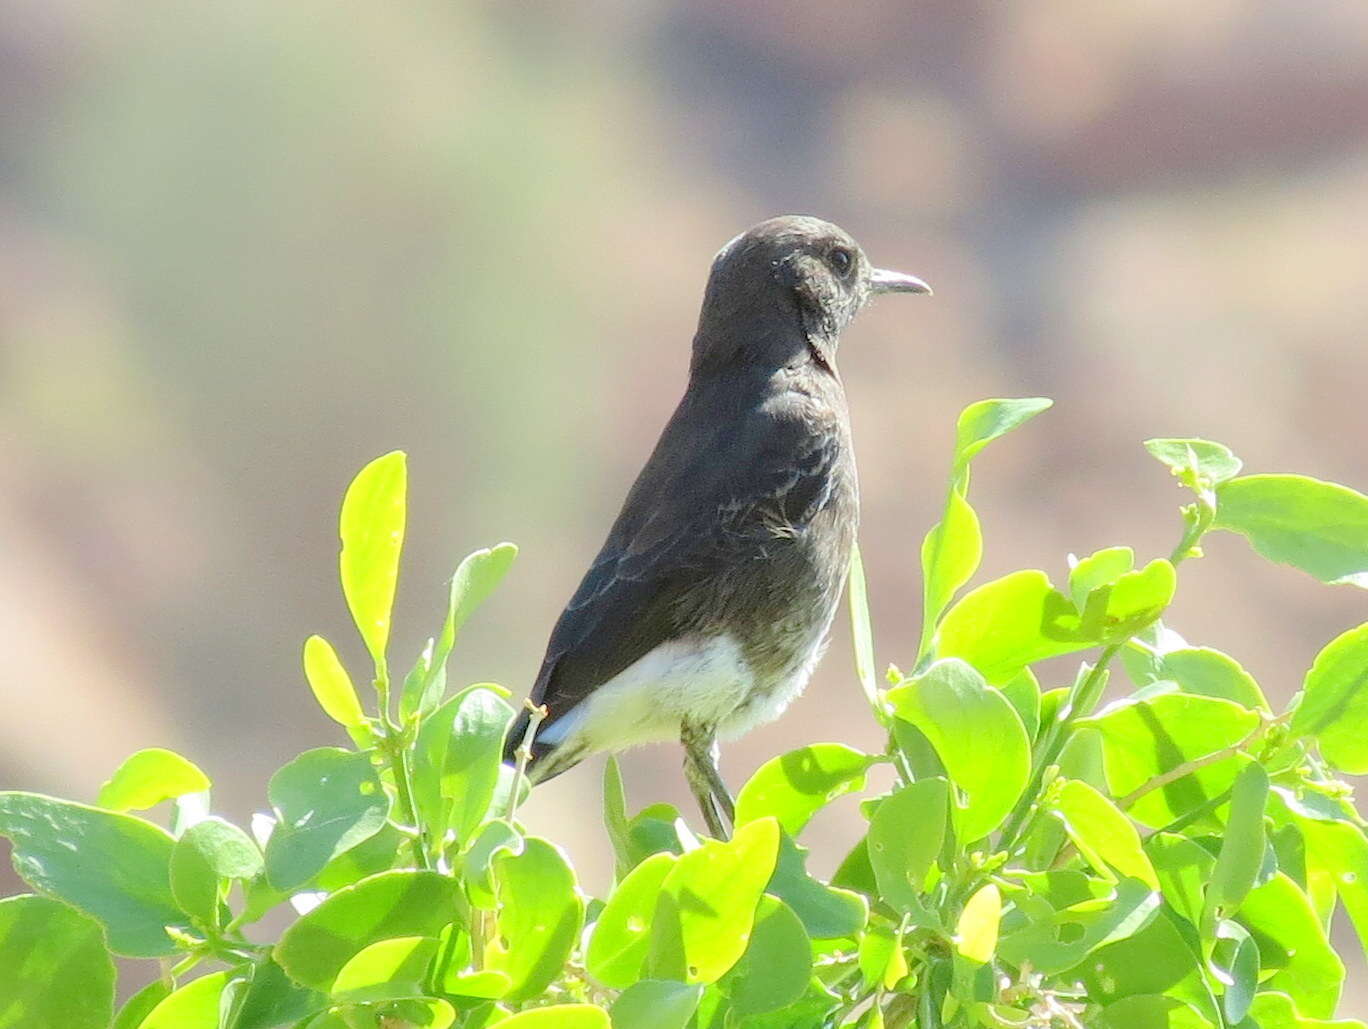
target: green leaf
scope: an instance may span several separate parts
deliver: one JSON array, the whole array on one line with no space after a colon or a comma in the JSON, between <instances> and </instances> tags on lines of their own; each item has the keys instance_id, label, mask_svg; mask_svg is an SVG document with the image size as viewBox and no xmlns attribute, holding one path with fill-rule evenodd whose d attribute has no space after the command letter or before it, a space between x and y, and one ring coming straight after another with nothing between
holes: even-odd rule
<instances>
[{"instance_id":1,"label":"green leaf","mask_svg":"<svg viewBox=\"0 0 1368 1029\"><path fill-rule=\"evenodd\" d=\"M540 838L526 838L521 854L503 854L494 862L496 890L500 905L496 920L496 933L485 951L485 968L505 973L512 983L507 999L516 1003L538 995L559 976L583 925L584 907L571 867L557 847Z\"/></svg>"},{"instance_id":2,"label":"green leaf","mask_svg":"<svg viewBox=\"0 0 1368 1029\"><path fill-rule=\"evenodd\" d=\"M1052 406L1053 401L1045 398L1012 398L1008 399L988 399L971 404L963 410L958 419L954 462L957 476L984 447Z\"/></svg>"},{"instance_id":3,"label":"green leaf","mask_svg":"<svg viewBox=\"0 0 1368 1029\"><path fill-rule=\"evenodd\" d=\"M1078 720L1078 726L1090 726L1102 732L1107 779L1113 795L1123 799L1163 774L1241 742L1261 724L1258 714L1230 701L1172 691L1118 700L1093 717ZM1149 793L1126 805L1127 814L1143 824L1159 828L1197 808L1228 789L1247 758L1234 756L1215 762Z\"/></svg>"},{"instance_id":4,"label":"green leaf","mask_svg":"<svg viewBox=\"0 0 1368 1029\"><path fill-rule=\"evenodd\" d=\"M313 635L306 640L303 652L303 666L306 678L317 701L324 712L337 723L347 727L361 727L366 725L366 718L352 681L331 644L321 636Z\"/></svg>"},{"instance_id":5,"label":"green leaf","mask_svg":"<svg viewBox=\"0 0 1368 1029\"><path fill-rule=\"evenodd\" d=\"M437 953L438 939L430 936L408 936L377 941L356 954L339 970L330 991L334 998L352 1002L401 998L420 995L424 992L423 984L430 964Z\"/></svg>"},{"instance_id":6,"label":"green leaf","mask_svg":"<svg viewBox=\"0 0 1368 1029\"><path fill-rule=\"evenodd\" d=\"M520 853L523 845L523 835L506 821L486 821L469 843L461 859L461 874L464 879L468 897L473 905L484 910L494 910L497 906L493 873L495 859L506 853Z\"/></svg>"},{"instance_id":7,"label":"green leaf","mask_svg":"<svg viewBox=\"0 0 1368 1029\"><path fill-rule=\"evenodd\" d=\"M1315 737L1324 758L1338 768L1353 774L1368 774L1368 622L1338 636L1319 653L1305 679L1303 698L1293 717L1291 733Z\"/></svg>"},{"instance_id":8,"label":"green leaf","mask_svg":"<svg viewBox=\"0 0 1368 1029\"><path fill-rule=\"evenodd\" d=\"M756 909L751 937L744 953L723 980L722 986L731 998L733 1012L742 1017L775 1011L797 1001L806 992L812 973L811 943L798 916L782 902L770 896L762 896Z\"/></svg>"},{"instance_id":9,"label":"green leaf","mask_svg":"<svg viewBox=\"0 0 1368 1029\"><path fill-rule=\"evenodd\" d=\"M1022 722L1029 739L1033 740L1037 734L1041 723L1041 713L1042 695L1038 680L1028 667L1002 685L1000 690L1012 705Z\"/></svg>"},{"instance_id":10,"label":"green leaf","mask_svg":"<svg viewBox=\"0 0 1368 1029\"><path fill-rule=\"evenodd\" d=\"M944 778L930 778L917 781L901 788L881 801L873 814L868 835L868 855L878 887L879 897L904 914L915 915L924 920L929 909L922 896L927 887L927 878L943 845L948 812L949 786Z\"/></svg>"},{"instance_id":11,"label":"green leaf","mask_svg":"<svg viewBox=\"0 0 1368 1029\"><path fill-rule=\"evenodd\" d=\"M1236 476L1242 467L1242 462L1230 449L1222 444L1195 438L1158 438L1145 441L1144 446L1155 458L1165 465L1190 488L1208 487L1220 484Z\"/></svg>"},{"instance_id":12,"label":"green leaf","mask_svg":"<svg viewBox=\"0 0 1368 1029\"><path fill-rule=\"evenodd\" d=\"M375 834L384 826L390 804L368 755L335 748L320 748L306 751L277 771L270 780L267 793L279 820L265 848L266 875L272 886L285 892L309 881L334 858Z\"/></svg>"},{"instance_id":13,"label":"green leaf","mask_svg":"<svg viewBox=\"0 0 1368 1029\"><path fill-rule=\"evenodd\" d=\"M650 856L632 869L613 891L594 925L586 953L586 970L602 985L616 989L625 989L637 980L650 949L651 922L662 885L678 859L672 854L663 853Z\"/></svg>"},{"instance_id":14,"label":"green leaf","mask_svg":"<svg viewBox=\"0 0 1368 1029\"><path fill-rule=\"evenodd\" d=\"M767 816L774 816L785 831L796 837L815 813L836 797L864 787L866 772L875 759L861 752L840 744L820 743L792 751L766 762L742 788L736 799L736 825L743 825Z\"/></svg>"},{"instance_id":15,"label":"green leaf","mask_svg":"<svg viewBox=\"0 0 1368 1029\"><path fill-rule=\"evenodd\" d=\"M327 992L346 963L374 942L406 936L436 936L445 925L460 918L457 880L435 872L409 869L384 872L337 891L287 929L273 951L275 960L291 978L302 985Z\"/></svg>"},{"instance_id":16,"label":"green leaf","mask_svg":"<svg viewBox=\"0 0 1368 1029\"><path fill-rule=\"evenodd\" d=\"M329 1001L323 995L296 985L274 961L268 957L257 961L230 1029L275 1029L280 1026L291 1025L326 1006Z\"/></svg>"},{"instance_id":17,"label":"green leaf","mask_svg":"<svg viewBox=\"0 0 1368 1029\"><path fill-rule=\"evenodd\" d=\"M451 581L446 618L437 640L425 675L406 683L400 702L401 715L406 719L416 713L426 714L437 706L441 692L439 681L445 682L445 667L457 636L464 623L498 586L506 574L517 554L517 546L505 541L492 548L481 549L467 556L458 567Z\"/></svg>"},{"instance_id":18,"label":"green leaf","mask_svg":"<svg viewBox=\"0 0 1368 1029\"><path fill-rule=\"evenodd\" d=\"M1209 1021L1190 1005L1170 997L1152 994L1142 994L1128 997L1107 1006L1101 1014L1097 1029L1216 1029L1213 1023Z\"/></svg>"},{"instance_id":19,"label":"green leaf","mask_svg":"<svg viewBox=\"0 0 1368 1029\"><path fill-rule=\"evenodd\" d=\"M1066 832L1079 851L1099 874L1136 879L1157 890L1160 884L1155 871L1142 847L1139 835L1133 824L1108 798L1086 783L1076 780L1070 780L1061 784L1056 793L1052 811L1062 822Z\"/></svg>"},{"instance_id":20,"label":"green leaf","mask_svg":"<svg viewBox=\"0 0 1368 1029\"><path fill-rule=\"evenodd\" d=\"M168 925L185 928L185 920L171 892L168 868L174 841L163 829L139 818L30 793L0 791L0 834L12 840L14 866L19 875L35 889L58 897L95 918L105 927L111 952L130 957L156 957L175 953L176 947L163 928Z\"/></svg>"},{"instance_id":21,"label":"green leaf","mask_svg":"<svg viewBox=\"0 0 1368 1029\"><path fill-rule=\"evenodd\" d=\"M979 566L982 554L982 534L976 513L958 489L952 488L948 494L943 518L927 533L922 545L921 556L923 575L923 610L926 629L931 629L956 592L967 583Z\"/></svg>"},{"instance_id":22,"label":"green leaf","mask_svg":"<svg viewBox=\"0 0 1368 1029\"><path fill-rule=\"evenodd\" d=\"M1269 786L1267 774L1261 765L1251 762L1239 774L1233 783L1229 814L1221 840L1221 845L1208 893L1208 905L1220 918L1234 914L1254 884L1264 860L1267 843L1264 821Z\"/></svg>"},{"instance_id":23,"label":"green leaf","mask_svg":"<svg viewBox=\"0 0 1368 1029\"><path fill-rule=\"evenodd\" d=\"M988 687L976 670L962 661L949 659L935 662L926 672L889 692L887 698L897 716L913 725L927 737L962 799L957 798L953 813L957 838L966 845L995 830L1019 798L1030 774L1030 745L1018 715L1001 693Z\"/></svg>"},{"instance_id":24,"label":"green leaf","mask_svg":"<svg viewBox=\"0 0 1368 1029\"><path fill-rule=\"evenodd\" d=\"M663 980L643 980L633 984L621 994L613 1004L611 1010L612 1029L686 1029L697 1007L704 987Z\"/></svg>"},{"instance_id":25,"label":"green leaf","mask_svg":"<svg viewBox=\"0 0 1368 1029\"><path fill-rule=\"evenodd\" d=\"M162 748L151 748L136 752L124 761L109 780L102 785L96 803L98 807L120 812L148 809L163 801L188 794L204 792L210 788L212 782L198 767L180 755Z\"/></svg>"},{"instance_id":26,"label":"green leaf","mask_svg":"<svg viewBox=\"0 0 1368 1029\"><path fill-rule=\"evenodd\" d=\"M1025 569L991 581L971 590L948 610L937 631L935 653L942 658L958 657L972 665L993 684L1005 683L1036 661L1086 648L1097 642L1082 635L1080 617L1067 597L1053 588L1045 572Z\"/></svg>"},{"instance_id":27,"label":"green leaf","mask_svg":"<svg viewBox=\"0 0 1368 1029\"><path fill-rule=\"evenodd\" d=\"M531 1009L514 1015L497 1023L501 1029L613 1029L608 1013L592 1005L584 1004L565 1004Z\"/></svg>"},{"instance_id":28,"label":"green leaf","mask_svg":"<svg viewBox=\"0 0 1368 1029\"><path fill-rule=\"evenodd\" d=\"M1090 1000L1105 1005L1134 996L1157 994L1192 1005L1210 1022L1218 1024L1219 1016L1215 1001L1205 983L1201 959L1192 944L1178 929L1167 912L1162 910L1140 930L1094 951L1071 974L1081 980Z\"/></svg>"},{"instance_id":29,"label":"green leaf","mask_svg":"<svg viewBox=\"0 0 1368 1029\"><path fill-rule=\"evenodd\" d=\"M1122 574L1112 585L1100 587L1090 594L1083 612L1081 632L1107 644L1123 642L1155 621L1170 604L1176 588L1176 573L1171 563L1163 559L1155 559L1139 570ZM1105 604L1100 602L1105 596Z\"/></svg>"},{"instance_id":30,"label":"green leaf","mask_svg":"<svg viewBox=\"0 0 1368 1029\"><path fill-rule=\"evenodd\" d=\"M786 833L781 833L776 868L764 892L781 900L797 914L807 933L812 939L831 939L857 936L868 920L868 902L860 894L828 885L810 875L806 869L807 850L799 845Z\"/></svg>"},{"instance_id":31,"label":"green leaf","mask_svg":"<svg viewBox=\"0 0 1368 1029\"><path fill-rule=\"evenodd\" d=\"M1252 934L1257 944L1263 973L1273 970L1272 976L1265 979L1263 988L1284 992L1294 1000L1298 1009L1308 1015L1319 1018L1332 1018L1345 974L1344 965L1329 942L1306 896L1287 875L1279 872L1267 882L1249 891L1239 911L1239 920Z\"/></svg>"},{"instance_id":32,"label":"green leaf","mask_svg":"<svg viewBox=\"0 0 1368 1029\"><path fill-rule=\"evenodd\" d=\"M998 943L1002 911L1002 898L997 886L990 883L977 890L968 900L956 924L955 943L958 953L970 961L985 965L992 960Z\"/></svg>"},{"instance_id":33,"label":"green leaf","mask_svg":"<svg viewBox=\"0 0 1368 1029\"><path fill-rule=\"evenodd\" d=\"M405 837L394 825L387 823L377 833L334 858L318 874L311 885L319 890L331 893L345 886L351 885L367 877L395 866L397 852Z\"/></svg>"},{"instance_id":34,"label":"green leaf","mask_svg":"<svg viewBox=\"0 0 1368 1029\"><path fill-rule=\"evenodd\" d=\"M1288 994L1265 990L1257 994L1252 1003L1249 1015L1260 1029L1364 1029L1365 1023L1358 1020L1325 1020L1302 1016Z\"/></svg>"},{"instance_id":35,"label":"green leaf","mask_svg":"<svg viewBox=\"0 0 1368 1029\"><path fill-rule=\"evenodd\" d=\"M1232 479L1219 487L1217 512L1213 527L1244 534L1258 553L1272 561L1289 564L1329 584L1350 584L1368 588L1368 497L1342 485L1294 475L1256 475Z\"/></svg>"},{"instance_id":36,"label":"green leaf","mask_svg":"<svg viewBox=\"0 0 1368 1029\"><path fill-rule=\"evenodd\" d=\"M857 676L871 709L876 712L881 710L875 671L873 638L864 569L858 545L852 547L850 569L847 584L847 595L851 620L852 642Z\"/></svg>"},{"instance_id":37,"label":"green leaf","mask_svg":"<svg viewBox=\"0 0 1368 1029\"><path fill-rule=\"evenodd\" d=\"M1131 547L1113 547L1101 550L1077 562L1070 571L1069 580L1071 600L1077 609L1083 610L1091 593L1103 587L1113 585L1124 575L1132 571L1134 566L1134 553Z\"/></svg>"},{"instance_id":38,"label":"green leaf","mask_svg":"<svg viewBox=\"0 0 1368 1029\"><path fill-rule=\"evenodd\" d=\"M1214 975L1223 986L1222 1007L1229 1024L1234 1025L1242 1021L1248 1012L1257 989L1260 970L1258 949L1248 931L1236 922L1222 921L1216 927L1216 938L1211 957L1211 964Z\"/></svg>"},{"instance_id":39,"label":"green leaf","mask_svg":"<svg viewBox=\"0 0 1368 1029\"><path fill-rule=\"evenodd\" d=\"M139 1029L146 1017L158 1003L171 993L170 989L162 980L155 980L132 996L120 1009L112 1024L112 1029Z\"/></svg>"},{"instance_id":40,"label":"green leaf","mask_svg":"<svg viewBox=\"0 0 1368 1029\"><path fill-rule=\"evenodd\" d=\"M211 817L198 822L185 831L173 849L170 862L170 882L173 895L183 910L206 926L218 927L222 883L232 880L247 880L257 875L263 867L262 855L254 842L242 830L219 818Z\"/></svg>"},{"instance_id":41,"label":"green leaf","mask_svg":"<svg viewBox=\"0 0 1368 1029\"><path fill-rule=\"evenodd\" d=\"M200 977L177 989L159 1003L144 1020L140 1029L218 1029L220 1001L232 973L225 971Z\"/></svg>"},{"instance_id":42,"label":"green leaf","mask_svg":"<svg viewBox=\"0 0 1368 1029\"><path fill-rule=\"evenodd\" d=\"M1158 656L1155 667L1156 678L1173 680L1185 692L1228 700L1252 709L1268 710L1268 703L1256 681L1238 662L1221 651L1209 647L1175 649Z\"/></svg>"},{"instance_id":43,"label":"green leaf","mask_svg":"<svg viewBox=\"0 0 1368 1029\"><path fill-rule=\"evenodd\" d=\"M1161 906L1160 897L1145 884L1130 878L1114 884L1098 880L1090 882L1079 872L1067 871L1042 873L1045 882L1082 883L1083 889L1074 888L1033 909L1030 919L1023 924L1020 912L1004 927L997 949L1003 959L1018 966L1026 963L1046 974L1057 974L1075 968L1091 953L1141 933L1155 920ZM1027 902L1046 891L1039 881L1026 892L1012 896L1019 909L1027 906Z\"/></svg>"},{"instance_id":44,"label":"green leaf","mask_svg":"<svg viewBox=\"0 0 1368 1029\"><path fill-rule=\"evenodd\" d=\"M772 818L740 826L731 841L708 841L681 857L664 880L653 920L649 970L653 977L708 984L716 981L737 962L746 949L759 899L774 870L777 858L780 829Z\"/></svg>"},{"instance_id":45,"label":"green leaf","mask_svg":"<svg viewBox=\"0 0 1368 1029\"><path fill-rule=\"evenodd\" d=\"M1361 828L1346 822L1313 820L1299 817L1298 827L1305 840L1308 865L1325 871L1354 926L1364 951L1368 955L1368 839Z\"/></svg>"},{"instance_id":46,"label":"green leaf","mask_svg":"<svg viewBox=\"0 0 1368 1029\"><path fill-rule=\"evenodd\" d=\"M384 666L391 614L405 529L407 475L405 453L396 450L367 464L350 484L343 501L340 518L341 553L340 572L344 596L359 632L377 666Z\"/></svg>"},{"instance_id":47,"label":"green leaf","mask_svg":"<svg viewBox=\"0 0 1368 1029\"><path fill-rule=\"evenodd\" d=\"M1204 847L1190 838L1167 832L1153 834L1146 842L1145 849L1158 875L1165 901L1180 915L1195 926L1200 926L1205 905L1205 892L1215 865L1215 856Z\"/></svg>"},{"instance_id":48,"label":"green leaf","mask_svg":"<svg viewBox=\"0 0 1368 1029\"><path fill-rule=\"evenodd\" d=\"M615 755L610 754L605 761L602 786L604 824L616 859L616 875L620 881L634 865L629 833L629 821L626 808L627 798L619 764Z\"/></svg>"},{"instance_id":49,"label":"green leaf","mask_svg":"<svg viewBox=\"0 0 1368 1029\"><path fill-rule=\"evenodd\" d=\"M463 845L485 819L495 792L506 731L514 712L504 700L505 691L491 684L480 684L466 689L442 705L423 722L416 741L413 783L415 800L425 825L438 838L449 828Z\"/></svg>"},{"instance_id":50,"label":"green leaf","mask_svg":"<svg viewBox=\"0 0 1368 1029\"><path fill-rule=\"evenodd\" d=\"M107 1029L113 1017L115 968L106 951L100 927L79 912L56 901L30 894L0 899L0 1029L32 1029L49 1026L65 1029Z\"/></svg>"}]
</instances>

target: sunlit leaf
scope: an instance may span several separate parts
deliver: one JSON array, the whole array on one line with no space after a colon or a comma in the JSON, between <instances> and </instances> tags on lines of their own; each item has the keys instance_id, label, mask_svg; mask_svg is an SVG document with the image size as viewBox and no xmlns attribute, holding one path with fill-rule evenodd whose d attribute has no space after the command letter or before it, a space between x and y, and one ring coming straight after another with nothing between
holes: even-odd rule
<instances>
[{"instance_id":1,"label":"sunlit leaf","mask_svg":"<svg viewBox=\"0 0 1368 1029\"><path fill-rule=\"evenodd\" d=\"M1139 835L1134 825L1106 796L1084 782L1069 779L1058 788L1052 812L1061 820L1070 839L1099 874L1136 879L1155 889L1159 889L1159 882L1152 864L1142 848Z\"/></svg>"},{"instance_id":2,"label":"sunlit leaf","mask_svg":"<svg viewBox=\"0 0 1368 1029\"><path fill-rule=\"evenodd\" d=\"M366 717L351 679L331 644L321 636L313 635L306 640L303 653L303 665L307 681L319 705L328 716L343 726L358 727L366 725Z\"/></svg>"},{"instance_id":3,"label":"sunlit leaf","mask_svg":"<svg viewBox=\"0 0 1368 1029\"><path fill-rule=\"evenodd\" d=\"M1144 445L1151 455L1165 465L1191 488L1217 485L1237 476L1243 463L1223 444L1195 438L1158 438L1145 441Z\"/></svg>"},{"instance_id":4,"label":"sunlit leaf","mask_svg":"<svg viewBox=\"0 0 1368 1029\"><path fill-rule=\"evenodd\" d=\"M358 630L377 665L383 664L390 631L390 621L405 530L407 474L405 453L396 451L373 460L360 471L346 491L340 514L340 534L341 538L340 571L343 592Z\"/></svg>"},{"instance_id":5,"label":"sunlit leaf","mask_svg":"<svg viewBox=\"0 0 1368 1029\"><path fill-rule=\"evenodd\" d=\"M663 980L642 980L633 984L614 1001L611 1010L612 1029L686 1029L697 1007L704 987Z\"/></svg>"},{"instance_id":6,"label":"sunlit leaf","mask_svg":"<svg viewBox=\"0 0 1368 1029\"><path fill-rule=\"evenodd\" d=\"M189 760L172 751L160 748L149 748L135 753L125 760L100 790L96 806L115 811L128 811L148 809L163 801L184 795L206 791L212 786L209 778Z\"/></svg>"},{"instance_id":7,"label":"sunlit leaf","mask_svg":"<svg viewBox=\"0 0 1368 1029\"><path fill-rule=\"evenodd\" d=\"M440 706L424 720L416 741L413 781L415 801L426 828L439 839L449 828L461 844L467 841L488 813L498 779L506 731L514 712L504 699L505 691L491 684L479 684L463 691Z\"/></svg>"},{"instance_id":8,"label":"sunlit leaf","mask_svg":"<svg viewBox=\"0 0 1368 1029\"><path fill-rule=\"evenodd\" d=\"M608 1013L600 1008L585 1004L564 1004L530 1009L499 1021L500 1029L613 1029Z\"/></svg>"},{"instance_id":9,"label":"sunlit leaf","mask_svg":"<svg viewBox=\"0 0 1368 1029\"><path fill-rule=\"evenodd\" d=\"M974 893L966 904L956 925L955 938L957 951L965 958L981 964L991 961L997 946L1002 910L1002 899L997 886L991 883L982 887Z\"/></svg>"},{"instance_id":10,"label":"sunlit leaf","mask_svg":"<svg viewBox=\"0 0 1368 1029\"><path fill-rule=\"evenodd\" d=\"M1368 622L1338 636L1319 653L1305 679L1303 698L1293 717L1291 732L1315 737L1324 757L1332 764L1352 774L1368 774L1368 687Z\"/></svg>"},{"instance_id":11,"label":"sunlit leaf","mask_svg":"<svg viewBox=\"0 0 1368 1029\"><path fill-rule=\"evenodd\" d=\"M106 949L99 925L74 909L44 897L21 895L0 899L0 1029L33 1029L50 1026L62 1029L107 1029L113 1016L115 968Z\"/></svg>"},{"instance_id":12,"label":"sunlit leaf","mask_svg":"<svg viewBox=\"0 0 1368 1029\"><path fill-rule=\"evenodd\" d=\"M1238 915L1239 920L1252 934L1258 946L1262 971L1274 973L1265 979L1265 988L1287 993L1305 1015L1320 1018L1331 1018L1344 981L1345 967L1331 945L1304 892L1286 874L1278 873L1267 882L1251 890L1245 898Z\"/></svg>"},{"instance_id":13,"label":"sunlit leaf","mask_svg":"<svg viewBox=\"0 0 1368 1029\"><path fill-rule=\"evenodd\" d=\"M879 897L904 914L926 917L927 905L921 896L927 885L927 877L943 845L948 811L949 785L943 777L917 781L901 788L879 802L871 820L868 838L868 856L878 887Z\"/></svg>"},{"instance_id":14,"label":"sunlit leaf","mask_svg":"<svg viewBox=\"0 0 1368 1029\"><path fill-rule=\"evenodd\" d=\"M500 855L494 862L496 890L499 903L496 919L496 935L486 946L484 967L505 973L512 984L507 999L517 1002L539 995L560 973L583 925L584 906L570 865L557 847L540 838L527 838L520 853Z\"/></svg>"},{"instance_id":15,"label":"sunlit leaf","mask_svg":"<svg viewBox=\"0 0 1368 1029\"><path fill-rule=\"evenodd\" d=\"M815 813L837 796L863 788L866 771L874 760L868 755L840 744L820 743L789 752L764 764L742 788L736 799L736 820L738 826L768 816L774 816L785 831L796 837Z\"/></svg>"},{"instance_id":16,"label":"sunlit leaf","mask_svg":"<svg viewBox=\"0 0 1368 1029\"><path fill-rule=\"evenodd\" d=\"M1076 608L1083 609L1090 594L1101 587L1112 585L1122 576L1132 571L1134 566L1134 553L1131 547L1111 547L1099 551L1078 561L1070 571L1069 582L1071 599Z\"/></svg>"},{"instance_id":17,"label":"sunlit leaf","mask_svg":"<svg viewBox=\"0 0 1368 1029\"><path fill-rule=\"evenodd\" d=\"M786 905L770 896L762 896L755 912L753 929L745 952L724 978L722 986L729 996L735 1013L744 1017L778 1010L799 999L806 991L812 970L811 944L801 921Z\"/></svg>"},{"instance_id":18,"label":"sunlit leaf","mask_svg":"<svg viewBox=\"0 0 1368 1029\"><path fill-rule=\"evenodd\" d=\"M923 579L923 611L928 627L933 626L956 592L971 578L978 567L982 554L982 535L976 513L960 491L952 488L949 492L943 517L924 537L921 552Z\"/></svg>"},{"instance_id":19,"label":"sunlit leaf","mask_svg":"<svg viewBox=\"0 0 1368 1029\"><path fill-rule=\"evenodd\" d=\"M202 976L178 988L155 1006L143 1022L140 1029L218 1029L220 1001L231 976L227 971Z\"/></svg>"},{"instance_id":20,"label":"sunlit leaf","mask_svg":"<svg viewBox=\"0 0 1368 1029\"><path fill-rule=\"evenodd\" d=\"M651 924L661 886L678 860L673 854L657 854L646 859L631 870L613 891L593 927L585 957L587 970L599 983L612 988L625 989L636 981L649 952Z\"/></svg>"},{"instance_id":21,"label":"sunlit leaf","mask_svg":"<svg viewBox=\"0 0 1368 1029\"><path fill-rule=\"evenodd\" d=\"M954 462L958 473L989 443L1001 437L1050 407L1054 401L1046 398L1009 398L984 400L968 405L958 417Z\"/></svg>"}]
</instances>

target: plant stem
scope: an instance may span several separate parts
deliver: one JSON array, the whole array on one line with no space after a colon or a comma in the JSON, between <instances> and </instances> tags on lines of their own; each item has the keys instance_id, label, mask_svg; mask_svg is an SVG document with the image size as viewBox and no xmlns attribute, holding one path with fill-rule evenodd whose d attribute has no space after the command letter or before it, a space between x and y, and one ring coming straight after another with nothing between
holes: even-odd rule
<instances>
[{"instance_id":1,"label":"plant stem","mask_svg":"<svg viewBox=\"0 0 1368 1029\"><path fill-rule=\"evenodd\" d=\"M1090 712L1098 700L1106 678L1107 667L1124 645L1123 641L1108 646L1102 651L1096 664L1082 680L1076 683L1062 708L1062 717L1048 729L1046 741L1034 763L1028 784L1003 829L999 849L1011 853L1017 844L1019 836L1042 787L1047 769L1056 762L1065 745L1069 733L1076 721Z\"/></svg>"},{"instance_id":2,"label":"plant stem","mask_svg":"<svg viewBox=\"0 0 1368 1029\"><path fill-rule=\"evenodd\" d=\"M1261 738L1274 727L1284 724L1291 719L1291 712L1286 712L1275 718L1261 719L1261 724L1240 740L1222 749L1184 762L1148 781L1117 801L1117 805L1123 810L1127 810L1143 797L1203 768L1239 754Z\"/></svg>"}]
</instances>

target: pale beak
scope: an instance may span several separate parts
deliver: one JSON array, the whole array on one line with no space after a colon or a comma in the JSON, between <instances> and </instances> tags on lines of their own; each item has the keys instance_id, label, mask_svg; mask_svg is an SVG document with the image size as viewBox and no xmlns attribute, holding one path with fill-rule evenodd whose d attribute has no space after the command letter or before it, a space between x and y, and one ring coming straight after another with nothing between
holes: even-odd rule
<instances>
[{"instance_id":1,"label":"pale beak","mask_svg":"<svg viewBox=\"0 0 1368 1029\"><path fill-rule=\"evenodd\" d=\"M870 293L875 294L898 292L932 295L932 288L924 281L914 276L899 272L875 268L870 273Z\"/></svg>"}]
</instances>

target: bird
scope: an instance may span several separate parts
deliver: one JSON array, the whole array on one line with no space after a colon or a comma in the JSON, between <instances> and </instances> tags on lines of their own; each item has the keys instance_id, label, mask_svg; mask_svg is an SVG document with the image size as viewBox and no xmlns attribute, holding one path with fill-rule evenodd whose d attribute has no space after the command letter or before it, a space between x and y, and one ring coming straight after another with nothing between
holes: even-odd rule
<instances>
[{"instance_id":1,"label":"bird","mask_svg":"<svg viewBox=\"0 0 1368 1029\"><path fill-rule=\"evenodd\" d=\"M504 760L516 764L520 750L528 779L535 786L595 754L678 738L684 748L684 774L712 836L725 839L735 806L719 771L719 744L775 718L803 691L822 655L846 579L858 521L858 487L846 397L836 361L840 334L872 297L885 293L931 294L931 287L915 276L874 268L849 233L813 216L787 215L764 220L726 243L712 261L691 352L687 389L631 489L604 543L552 630L528 703L509 729Z\"/></svg>"}]
</instances>

